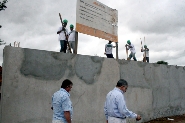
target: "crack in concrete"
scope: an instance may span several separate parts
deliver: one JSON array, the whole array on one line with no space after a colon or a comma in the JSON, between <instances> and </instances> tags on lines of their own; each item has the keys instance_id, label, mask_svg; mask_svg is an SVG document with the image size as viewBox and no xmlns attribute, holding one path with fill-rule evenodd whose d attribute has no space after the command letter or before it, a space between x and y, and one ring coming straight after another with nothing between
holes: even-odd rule
<instances>
[{"instance_id":1,"label":"crack in concrete","mask_svg":"<svg viewBox=\"0 0 185 123\"><path fill-rule=\"evenodd\" d=\"M79 101L79 99L85 94L85 90L83 93L84 94L82 94L78 97L78 101L74 104L73 108L75 108L75 107Z\"/></svg>"}]
</instances>

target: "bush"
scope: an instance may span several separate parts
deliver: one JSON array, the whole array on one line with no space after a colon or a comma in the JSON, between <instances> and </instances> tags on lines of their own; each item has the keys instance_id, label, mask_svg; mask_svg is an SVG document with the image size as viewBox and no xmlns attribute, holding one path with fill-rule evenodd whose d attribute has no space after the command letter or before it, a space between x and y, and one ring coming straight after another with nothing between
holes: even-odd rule
<instances>
[{"instance_id":1,"label":"bush","mask_svg":"<svg viewBox=\"0 0 185 123\"><path fill-rule=\"evenodd\" d=\"M162 61L158 61L157 64L163 64L168 65L168 62Z\"/></svg>"}]
</instances>

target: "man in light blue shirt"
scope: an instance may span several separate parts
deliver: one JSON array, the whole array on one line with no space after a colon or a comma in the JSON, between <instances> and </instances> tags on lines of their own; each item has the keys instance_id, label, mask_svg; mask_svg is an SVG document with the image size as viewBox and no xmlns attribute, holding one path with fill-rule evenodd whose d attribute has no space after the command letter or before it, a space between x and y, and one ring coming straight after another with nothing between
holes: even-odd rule
<instances>
[{"instance_id":1,"label":"man in light blue shirt","mask_svg":"<svg viewBox=\"0 0 185 123\"><path fill-rule=\"evenodd\" d=\"M141 119L141 116L136 114L131 111L128 110L126 104L124 97L124 93L125 93L128 87L128 83L124 79L120 79L117 83L116 87L111 91L107 94L105 103L104 110L107 122L108 123L126 123L126 117L132 118L136 118L137 121Z\"/></svg>"},{"instance_id":2,"label":"man in light blue shirt","mask_svg":"<svg viewBox=\"0 0 185 123\"><path fill-rule=\"evenodd\" d=\"M69 90L70 92L73 84L70 80L66 79L67 80L64 80L61 86L61 89L53 94L52 99L52 105L51 109L53 110L53 118L52 123L71 123L71 122L73 111L72 103L69 97L70 97Z\"/></svg>"}]
</instances>

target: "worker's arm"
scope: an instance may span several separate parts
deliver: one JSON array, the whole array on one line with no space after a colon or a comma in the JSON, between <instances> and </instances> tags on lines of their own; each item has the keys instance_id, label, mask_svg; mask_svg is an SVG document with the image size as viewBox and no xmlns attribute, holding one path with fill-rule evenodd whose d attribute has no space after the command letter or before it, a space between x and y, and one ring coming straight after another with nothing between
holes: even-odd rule
<instances>
[{"instance_id":1,"label":"worker's arm","mask_svg":"<svg viewBox=\"0 0 185 123\"><path fill-rule=\"evenodd\" d=\"M71 123L71 120L70 111L64 111L64 115L66 119L67 123Z\"/></svg>"},{"instance_id":2,"label":"worker's arm","mask_svg":"<svg viewBox=\"0 0 185 123\"><path fill-rule=\"evenodd\" d=\"M143 52L143 48L141 48L141 52Z\"/></svg>"},{"instance_id":3,"label":"worker's arm","mask_svg":"<svg viewBox=\"0 0 185 123\"><path fill-rule=\"evenodd\" d=\"M126 46L130 46L126 44L125 46L127 51L128 50L130 49Z\"/></svg>"},{"instance_id":4,"label":"worker's arm","mask_svg":"<svg viewBox=\"0 0 185 123\"><path fill-rule=\"evenodd\" d=\"M65 31L65 28L63 26L62 28L60 27L57 32L57 34L62 33L60 32Z\"/></svg>"}]
</instances>

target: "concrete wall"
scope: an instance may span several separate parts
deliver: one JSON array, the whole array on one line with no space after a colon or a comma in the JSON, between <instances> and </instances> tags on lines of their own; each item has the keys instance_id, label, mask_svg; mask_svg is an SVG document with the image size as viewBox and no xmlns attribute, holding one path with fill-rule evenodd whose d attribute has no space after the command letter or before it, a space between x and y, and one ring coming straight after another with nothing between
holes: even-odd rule
<instances>
[{"instance_id":1,"label":"concrete wall","mask_svg":"<svg viewBox=\"0 0 185 123\"><path fill-rule=\"evenodd\" d=\"M62 81L67 78L73 81L74 85L70 93L74 108L74 112L73 123L105 123L105 118L103 109L105 98L107 93L114 88L118 80L122 78L128 81L129 85L128 91L125 95L128 109L142 115L143 120L141 122L147 121L154 118L165 116L175 115L185 113L185 68L181 67L162 65L131 61L110 59L93 56L86 56L70 54L66 54L57 52L40 51L38 50L9 47L5 47L4 51L3 72L1 111L1 123L51 123L52 117L52 111L50 108L52 94L60 88ZM134 123L135 119L130 121Z\"/></svg>"}]
</instances>

